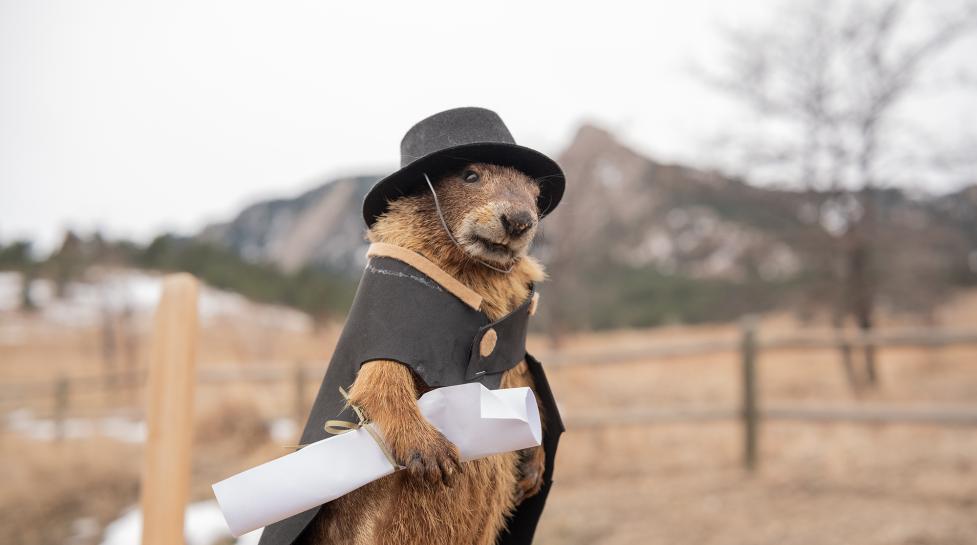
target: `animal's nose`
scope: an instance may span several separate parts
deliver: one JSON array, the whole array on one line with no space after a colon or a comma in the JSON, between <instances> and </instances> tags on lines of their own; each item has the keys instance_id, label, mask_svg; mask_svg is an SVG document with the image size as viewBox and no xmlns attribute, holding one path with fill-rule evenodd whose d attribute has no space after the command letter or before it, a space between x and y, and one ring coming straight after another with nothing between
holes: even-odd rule
<instances>
[{"instance_id":1,"label":"animal's nose","mask_svg":"<svg viewBox=\"0 0 977 545\"><path fill-rule=\"evenodd\" d=\"M517 237L523 234L534 225L534 219L530 213L526 211L520 211L510 214L504 214L500 216L501 223L508 234L513 237Z\"/></svg>"}]
</instances>

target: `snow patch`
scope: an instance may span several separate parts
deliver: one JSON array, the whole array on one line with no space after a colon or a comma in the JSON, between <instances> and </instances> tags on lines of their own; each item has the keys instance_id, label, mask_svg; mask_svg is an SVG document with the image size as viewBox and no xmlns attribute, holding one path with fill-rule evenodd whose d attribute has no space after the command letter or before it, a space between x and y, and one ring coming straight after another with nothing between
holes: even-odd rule
<instances>
[{"instance_id":1,"label":"snow patch","mask_svg":"<svg viewBox=\"0 0 977 545\"><path fill-rule=\"evenodd\" d=\"M277 443L285 443L294 442L298 434L299 429L295 421L290 418L282 417L272 420L269 424L269 434L272 440Z\"/></svg>"},{"instance_id":2,"label":"snow patch","mask_svg":"<svg viewBox=\"0 0 977 545\"><path fill-rule=\"evenodd\" d=\"M101 436L129 443L140 443L146 440L146 426L144 421L120 416L108 416L99 418L66 418L61 425L65 439L78 439ZM54 441L58 436L58 425L54 419L35 418L32 411L28 409L19 409L6 414L6 420L8 430L38 441Z\"/></svg>"},{"instance_id":3,"label":"snow patch","mask_svg":"<svg viewBox=\"0 0 977 545\"><path fill-rule=\"evenodd\" d=\"M94 418L69 417L62 422L63 438L68 439L83 439L98 436L128 443L144 443L147 436L147 429L145 421L141 419L117 415ZM37 441L52 441L58 438L58 423L52 418L36 418L30 409L22 408L7 413L6 418L7 430ZM286 443L293 442L299 431L297 424L291 418L281 417L266 422L270 437L277 443Z\"/></svg>"},{"instance_id":4,"label":"snow patch","mask_svg":"<svg viewBox=\"0 0 977 545\"><path fill-rule=\"evenodd\" d=\"M185 512L184 529L186 545L214 545L220 543L235 543L239 545L257 545L262 531L257 530L244 535L236 540L232 537L216 501L210 500L189 504ZM141 542L142 522L141 510L137 507L132 507L121 516L106 527L102 545L137 545Z\"/></svg>"},{"instance_id":5,"label":"snow patch","mask_svg":"<svg viewBox=\"0 0 977 545\"><path fill-rule=\"evenodd\" d=\"M31 284L30 296L45 320L58 324L72 326L97 326L107 315L130 314L144 321L150 317L158 304L162 288L162 274L130 269L99 270L92 271L87 282L73 282L66 287L64 297L57 298L54 283L45 279L37 279ZM312 327L312 321L306 314L284 306L256 303L238 294L203 285L199 294L199 309L201 322L205 325L226 316L238 319L243 317L263 326L298 332L308 332ZM0 313L11 313L19 310L21 301L21 273L0 272Z\"/></svg>"}]
</instances>

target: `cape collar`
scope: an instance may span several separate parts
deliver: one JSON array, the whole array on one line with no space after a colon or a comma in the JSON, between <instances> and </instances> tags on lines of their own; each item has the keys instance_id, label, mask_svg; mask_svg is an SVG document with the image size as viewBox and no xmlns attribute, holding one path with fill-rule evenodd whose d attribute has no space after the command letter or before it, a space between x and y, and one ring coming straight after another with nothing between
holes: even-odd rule
<instances>
[{"instance_id":1,"label":"cape collar","mask_svg":"<svg viewBox=\"0 0 977 545\"><path fill-rule=\"evenodd\" d=\"M402 247L387 243L377 242L370 245L366 257L389 257L405 263L426 275L450 293L475 310L479 310L483 301L483 297L462 283L422 255Z\"/></svg>"}]
</instances>

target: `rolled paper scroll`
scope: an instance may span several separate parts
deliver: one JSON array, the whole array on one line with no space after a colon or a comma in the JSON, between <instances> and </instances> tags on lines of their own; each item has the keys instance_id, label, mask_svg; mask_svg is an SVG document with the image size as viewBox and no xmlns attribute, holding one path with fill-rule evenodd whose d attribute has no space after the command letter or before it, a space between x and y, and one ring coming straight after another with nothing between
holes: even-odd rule
<instances>
[{"instance_id":1,"label":"rolled paper scroll","mask_svg":"<svg viewBox=\"0 0 977 545\"><path fill-rule=\"evenodd\" d=\"M240 473L213 485L213 490L231 533L236 537L331 501L396 470L370 433L364 427L310 444L297 451ZM528 387L490 390L477 382L432 390L417 400L421 413L459 449L463 461L540 445L542 437L541 423L534 394Z\"/></svg>"}]
</instances>

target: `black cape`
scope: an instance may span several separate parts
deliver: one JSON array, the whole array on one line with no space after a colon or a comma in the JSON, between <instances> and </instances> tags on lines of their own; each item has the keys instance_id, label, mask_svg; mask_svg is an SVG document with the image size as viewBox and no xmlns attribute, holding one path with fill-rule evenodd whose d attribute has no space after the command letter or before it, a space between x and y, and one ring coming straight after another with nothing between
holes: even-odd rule
<instances>
[{"instance_id":1,"label":"black cape","mask_svg":"<svg viewBox=\"0 0 977 545\"><path fill-rule=\"evenodd\" d=\"M301 438L301 443L306 444L330 437L322 425L329 419L356 421L356 415L345 404L338 387L350 388L362 363L376 360L393 360L407 365L430 387L450 386L470 382L479 382L491 389L499 388L502 374L525 359L534 381L536 396L545 420L543 443L546 459L542 490L518 505L497 543L501 545L530 545L552 482L553 466L559 436L565 430L540 362L526 352L525 345L529 317L534 306L534 292L516 309L493 323L478 308L481 298L420 255L391 245L374 244L345 325L315 400ZM258 545L291 545L319 511L317 507L266 527ZM497 340L489 354L490 341L483 349L482 338L493 330Z\"/></svg>"}]
</instances>

